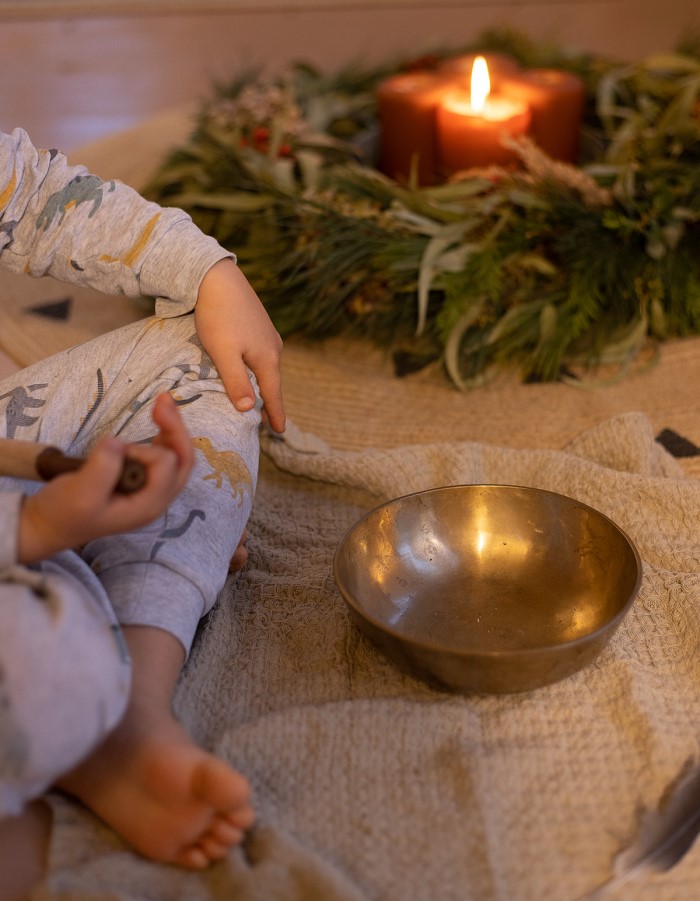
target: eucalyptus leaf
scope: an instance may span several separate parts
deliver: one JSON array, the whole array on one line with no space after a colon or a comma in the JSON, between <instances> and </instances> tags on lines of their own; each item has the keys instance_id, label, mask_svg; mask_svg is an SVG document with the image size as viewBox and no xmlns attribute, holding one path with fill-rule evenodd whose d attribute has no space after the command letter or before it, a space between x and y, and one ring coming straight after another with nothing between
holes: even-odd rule
<instances>
[{"instance_id":1,"label":"eucalyptus leaf","mask_svg":"<svg viewBox=\"0 0 700 901\"><path fill-rule=\"evenodd\" d=\"M662 302L658 297L653 297L651 301L649 313L649 327L652 334L661 339L665 338L667 334L667 326L666 317Z\"/></svg>"},{"instance_id":2,"label":"eucalyptus leaf","mask_svg":"<svg viewBox=\"0 0 700 901\"><path fill-rule=\"evenodd\" d=\"M667 246L658 234L653 234L648 239L645 246L646 251L650 258L656 261L660 260L667 254Z\"/></svg>"},{"instance_id":3,"label":"eucalyptus leaf","mask_svg":"<svg viewBox=\"0 0 700 901\"><path fill-rule=\"evenodd\" d=\"M700 79L695 78L683 87L668 105L659 119L656 127L661 134L672 133L687 125L693 115L700 85Z\"/></svg>"},{"instance_id":4,"label":"eucalyptus leaf","mask_svg":"<svg viewBox=\"0 0 700 901\"><path fill-rule=\"evenodd\" d=\"M463 338L466 333L478 320L484 307L484 301L483 298L474 304L457 322L447 338L444 351L444 360L447 371L454 384L461 390L467 390L468 385L462 376L460 364L460 351Z\"/></svg>"},{"instance_id":5,"label":"eucalyptus leaf","mask_svg":"<svg viewBox=\"0 0 700 901\"><path fill-rule=\"evenodd\" d=\"M521 268L534 270L545 276L552 277L557 273L557 266L549 260L540 254L532 253L525 253L518 256L518 264Z\"/></svg>"},{"instance_id":6,"label":"eucalyptus leaf","mask_svg":"<svg viewBox=\"0 0 700 901\"><path fill-rule=\"evenodd\" d=\"M647 57L644 61L643 65L649 72L670 73L687 73L700 72L700 61L682 54L672 53L658 53Z\"/></svg>"},{"instance_id":7,"label":"eucalyptus leaf","mask_svg":"<svg viewBox=\"0 0 700 901\"><path fill-rule=\"evenodd\" d=\"M507 198L509 202L517 206L527 209L536 209L545 210L549 207L543 199L532 193L515 188L507 192Z\"/></svg>"},{"instance_id":8,"label":"eucalyptus leaf","mask_svg":"<svg viewBox=\"0 0 700 901\"><path fill-rule=\"evenodd\" d=\"M251 213L258 212L274 205L276 199L273 195L245 193L212 193L208 194L200 193L192 193L176 195L169 198L170 204L185 209L196 207L234 211L242 213Z\"/></svg>"},{"instance_id":9,"label":"eucalyptus leaf","mask_svg":"<svg viewBox=\"0 0 700 901\"><path fill-rule=\"evenodd\" d=\"M427 319L429 293L435 277L440 271L440 261L445 252L454 246L455 242L461 238L464 232L464 225L446 226L428 242L421 260L419 272L417 297L418 307L416 335L423 334ZM462 249L467 252L466 248Z\"/></svg>"},{"instance_id":10,"label":"eucalyptus leaf","mask_svg":"<svg viewBox=\"0 0 700 901\"><path fill-rule=\"evenodd\" d=\"M300 168L301 174L302 185L304 189L313 192L319 189L323 170L323 159L317 152L310 150L301 150L297 152L296 158Z\"/></svg>"},{"instance_id":11,"label":"eucalyptus leaf","mask_svg":"<svg viewBox=\"0 0 700 901\"><path fill-rule=\"evenodd\" d=\"M495 345L500 341L509 333L517 332L524 321L531 320L534 316L539 320L542 305L541 301L531 301L533 302L516 304L506 311L503 316L499 319L490 331L486 343L489 345Z\"/></svg>"},{"instance_id":12,"label":"eucalyptus leaf","mask_svg":"<svg viewBox=\"0 0 700 901\"><path fill-rule=\"evenodd\" d=\"M275 184L280 190L292 193L296 190L296 182L294 170L295 164L293 160L279 157L271 161L270 166L270 174Z\"/></svg>"},{"instance_id":13,"label":"eucalyptus leaf","mask_svg":"<svg viewBox=\"0 0 700 901\"><path fill-rule=\"evenodd\" d=\"M612 178L618 176L622 168L622 164L609 162L605 163L601 163L590 164L584 167L583 171L584 171L595 179Z\"/></svg>"},{"instance_id":14,"label":"eucalyptus leaf","mask_svg":"<svg viewBox=\"0 0 700 901\"><path fill-rule=\"evenodd\" d=\"M539 330L540 334L537 349L541 349L551 342L555 335L559 316L555 305L550 303L545 303L541 309L539 319Z\"/></svg>"},{"instance_id":15,"label":"eucalyptus leaf","mask_svg":"<svg viewBox=\"0 0 700 901\"><path fill-rule=\"evenodd\" d=\"M693 210L687 207L676 206L672 208L671 213L674 219L690 222L695 222L700 220L700 210Z\"/></svg>"},{"instance_id":16,"label":"eucalyptus leaf","mask_svg":"<svg viewBox=\"0 0 700 901\"><path fill-rule=\"evenodd\" d=\"M401 207L394 207L391 212L392 217L406 227L418 234L424 235L433 238L439 238L444 237L444 231L445 227L443 223L412 211ZM468 227L468 223L463 222L458 224L457 232L463 232Z\"/></svg>"},{"instance_id":17,"label":"eucalyptus leaf","mask_svg":"<svg viewBox=\"0 0 700 901\"><path fill-rule=\"evenodd\" d=\"M436 203L460 202L467 198L472 198L489 190L493 189L493 181L475 175L473 178L463 179L424 189L425 196Z\"/></svg>"},{"instance_id":18,"label":"eucalyptus leaf","mask_svg":"<svg viewBox=\"0 0 700 901\"><path fill-rule=\"evenodd\" d=\"M600 356L600 363L605 364L618 364L631 359L639 350L645 341L648 334L649 322L646 312L642 311L641 315L632 322L621 336L606 344Z\"/></svg>"}]
</instances>

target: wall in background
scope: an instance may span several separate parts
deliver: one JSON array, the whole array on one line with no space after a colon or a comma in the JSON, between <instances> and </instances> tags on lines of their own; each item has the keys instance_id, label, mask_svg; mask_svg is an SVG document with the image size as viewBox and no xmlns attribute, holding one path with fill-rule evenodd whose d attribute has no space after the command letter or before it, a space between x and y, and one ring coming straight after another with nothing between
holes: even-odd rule
<instances>
[{"instance_id":1,"label":"wall in background","mask_svg":"<svg viewBox=\"0 0 700 901\"><path fill-rule=\"evenodd\" d=\"M14 16L19 17L74 14L87 16L141 13L174 13L191 12L206 13L214 11L283 11L308 9L395 8L435 7L427 0L0 0L0 16ZM453 0L439 4L443 7L493 6L505 6L532 5L530 0L491 0L490 4L485 4L484 0ZM569 4L582 4L591 0L550 0L550 3ZM615 2L615 0L595 0L599 3Z\"/></svg>"},{"instance_id":2,"label":"wall in background","mask_svg":"<svg viewBox=\"0 0 700 901\"><path fill-rule=\"evenodd\" d=\"M15 15L0 6L0 56L4 65L0 98L0 129L24 126L39 144L70 149L84 142L127 127L163 109L204 98L215 81L227 81L252 66L276 70L292 60L304 60L333 71L348 62L372 63L402 55L418 55L435 47L457 46L475 38L487 27L507 24L540 39L550 39L572 47L627 59L671 48L683 33L700 27L700 12L696 0L553 0L541 3L530 0L464 0L450 3L385 0L374 3L357 0L298 0L258 2L251 11L251 0L228 0L238 7L207 11L205 0L193 11L99 15L100 3L92 2L94 15Z\"/></svg>"}]
</instances>

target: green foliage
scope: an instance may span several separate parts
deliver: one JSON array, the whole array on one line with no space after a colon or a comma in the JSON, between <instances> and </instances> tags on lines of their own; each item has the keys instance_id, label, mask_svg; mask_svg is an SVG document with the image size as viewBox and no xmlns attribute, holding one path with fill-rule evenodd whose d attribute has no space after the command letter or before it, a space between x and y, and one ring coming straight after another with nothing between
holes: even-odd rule
<instances>
[{"instance_id":1,"label":"green foliage","mask_svg":"<svg viewBox=\"0 0 700 901\"><path fill-rule=\"evenodd\" d=\"M515 171L474 172L438 187L416 188L389 179L375 170L376 114L374 94L378 80L401 68L434 65L447 51L366 71L356 66L330 76L302 64L271 80L250 74L218 89L202 111L190 141L174 151L156 174L146 193L160 202L185 208L202 228L235 252L281 333L319 337L350 331L421 362L441 357L451 378L460 388L479 383L501 368L517 366L524 377L548 380L608 362L625 368L650 340L700 333L700 39L691 36L675 51L625 65L534 43L521 34L501 30L485 34L475 46L512 55L526 66L554 66L578 73L587 85L584 151L577 167L555 163L526 141L519 146L523 167Z\"/></svg>"}]
</instances>

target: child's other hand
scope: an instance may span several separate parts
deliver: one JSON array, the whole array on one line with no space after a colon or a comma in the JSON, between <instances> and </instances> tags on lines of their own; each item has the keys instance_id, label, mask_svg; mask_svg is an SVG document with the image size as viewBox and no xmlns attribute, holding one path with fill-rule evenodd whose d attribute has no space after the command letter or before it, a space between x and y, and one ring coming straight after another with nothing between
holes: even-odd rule
<instances>
[{"instance_id":1,"label":"child's other hand","mask_svg":"<svg viewBox=\"0 0 700 901\"><path fill-rule=\"evenodd\" d=\"M190 437L173 400L167 393L157 398L152 417L160 430L151 445L128 445L116 438L110 437L101 440L79 470L56 478L34 495L25 498L21 510L19 528L18 562L26 564L43 559L60 550L76 547L98 537L128 531L143 526L164 512L186 483L194 461L194 453ZM129 456L142 462L147 470L146 486L132 494L119 494L114 492L127 452Z\"/></svg>"},{"instance_id":2,"label":"child's other hand","mask_svg":"<svg viewBox=\"0 0 700 901\"><path fill-rule=\"evenodd\" d=\"M268 423L276 432L283 432L285 428L285 415L282 397L280 364L282 341L257 295L237 265L230 259L224 259L215 264L207 273L201 284L195 311L195 323L198 335L205 349L212 359L235 407L242 412L254 407L255 395L245 367L252 369L258 382Z\"/></svg>"}]
</instances>

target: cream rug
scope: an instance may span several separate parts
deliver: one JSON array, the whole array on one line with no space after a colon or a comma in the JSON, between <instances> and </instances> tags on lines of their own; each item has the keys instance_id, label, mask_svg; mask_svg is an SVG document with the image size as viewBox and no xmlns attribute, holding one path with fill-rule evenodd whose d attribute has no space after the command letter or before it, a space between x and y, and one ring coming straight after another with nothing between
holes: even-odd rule
<instances>
[{"instance_id":1,"label":"cream rug","mask_svg":"<svg viewBox=\"0 0 700 901\"><path fill-rule=\"evenodd\" d=\"M259 821L243 846L203 875L186 874L136 858L116 837L80 808L58 797L49 881L35 898L44 901L172 901L361 901L577 901L610 876L617 853L638 834L643 810L657 808L682 771L699 762L700 682L700 569L696 526L700 517L700 482L682 478L674 461L660 448L645 417L630 413L587 432L562 451L514 449L460 442L341 453L325 449L304 453L277 439L265 439L266 454L250 527L250 563L237 580L230 583L202 631L180 686L176 708L197 737L250 777ZM585 501L613 517L635 541L645 564L641 594L606 650L592 666L557 684L521 695L467 698L436 690L391 665L351 624L330 573L335 547L343 532L379 500L435 485L478 481L515 483L553 489ZM609 897L642 901L686 901L700 884L700 849L694 847L672 871L647 876Z\"/></svg>"}]
</instances>

